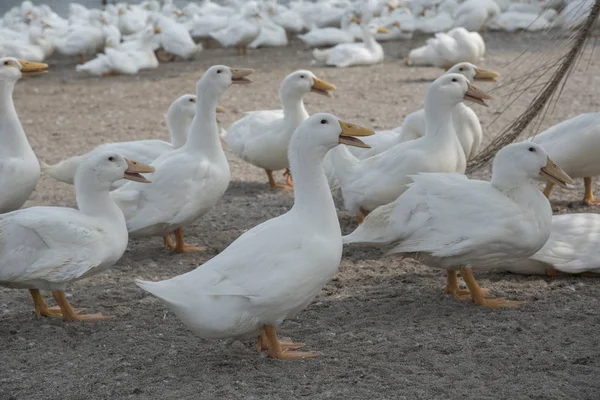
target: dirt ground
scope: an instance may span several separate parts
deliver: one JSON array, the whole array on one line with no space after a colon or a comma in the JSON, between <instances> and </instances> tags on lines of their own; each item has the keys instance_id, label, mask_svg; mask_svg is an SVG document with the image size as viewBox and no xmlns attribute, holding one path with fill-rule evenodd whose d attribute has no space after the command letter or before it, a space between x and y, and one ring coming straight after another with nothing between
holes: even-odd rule
<instances>
[{"instance_id":1,"label":"dirt ground","mask_svg":"<svg viewBox=\"0 0 600 400\"><path fill-rule=\"evenodd\" d=\"M197 254L174 255L162 248L159 238L132 240L122 260L109 272L72 284L67 291L74 305L110 315L115 319L93 323L66 323L56 319L36 318L28 292L0 288L0 399L382 399L600 399L600 281L592 278L527 277L488 272L477 273L481 285L491 288L495 294L527 302L518 309L490 310L455 301L442 293L444 273L400 258L383 258L379 251L354 247L345 249L339 272L307 310L281 326L280 334L306 344L306 350L320 353L317 359L281 362L257 354L254 341L206 341L197 338L156 299L133 285L133 278L163 279L189 271L214 256L247 229L287 211L293 203L293 193L270 190L264 172L229 155L233 179L226 194L214 210L186 230L188 241L209 246L211 250ZM212 49L202 52L197 61L163 64L136 77L90 78L74 74L75 60L51 59L49 75L21 81L15 91L16 105L27 135L39 158L50 163L86 151L103 142L151 138L168 138L164 118L168 106L174 98L194 91L196 81L207 67L216 63L257 69L252 86L231 87L220 103L228 110L222 119L226 128L248 110L278 108L278 85L284 76L296 69L307 68L339 87L333 98L306 95L308 112L327 111L353 122L379 129L397 127L406 114L421 107L425 88L441 71L434 68L407 68L400 60L410 49L424 39L385 44L386 61L378 66L343 69L312 67L310 54L297 43L284 49L261 49L239 59L234 49ZM581 113L600 110L600 59L587 52L563 92L558 105L546 115L542 129ZM515 68L533 69L533 61L557 49L557 44L538 35L485 34L489 53L482 65L508 75ZM499 96L488 109L474 105L489 140L506 122L518 115L537 90L523 90L523 98L491 125L508 99ZM43 177L27 206L42 205L75 206L73 187ZM554 190L553 200L568 205L584 197L581 183L573 191ZM341 209L339 214L343 232L350 232L356 223ZM598 212L595 208L572 204L568 212ZM516 63L510 63L525 50L533 50ZM489 170L477 174L489 178Z\"/></svg>"}]
</instances>

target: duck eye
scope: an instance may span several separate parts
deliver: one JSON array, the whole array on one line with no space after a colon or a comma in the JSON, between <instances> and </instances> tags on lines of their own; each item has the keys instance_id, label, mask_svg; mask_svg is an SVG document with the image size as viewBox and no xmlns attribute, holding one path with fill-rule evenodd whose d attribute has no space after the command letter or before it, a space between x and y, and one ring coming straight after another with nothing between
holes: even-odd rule
<instances>
[{"instance_id":1,"label":"duck eye","mask_svg":"<svg viewBox=\"0 0 600 400\"><path fill-rule=\"evenodd\" d=\"M217 71L218 74L222 73L222 71L223 70L219 69Z\"/></svg>"},{"instance_id":2,"label":"duck eye","mask_svg":"<svg viewBox=\"0 0 600 400\"><path fill-rule=\"evenodd\" d=\"M9 61L5 61L4 64L6 66L7 66L11 63Z\"/></svg>"},{"instance_id":3,"label":"duck eye","mask_svg":"<svg viewBox=\"0 0 600 400\"><path fill-rule=\"evenodd\" d=\"M300 75L300 78L303 79L306 77L304 75Z\"/></svg>"},{"instance_id":4,"label":"duck eye","mask_svg":"<svg viewBox=\"0 0 600 400\"><path fill-rule=\"evenodd\" d=\"M195 100L192 98L189 99L190 102L194 102Z\"/></svg>"},{"instance_id":5,"label":"duck eye","mask_svg":"<svg viewBox=\"0 0 600 400\"><path fill-rule=\"evenodd\" d=\"M537 150L533 147L530 147L528 150L531 152L535 152Z\"/></svg>"},{"instance_id":6,"label":"duck eye","mask_svg":"<svg viewBox=\"0 0 600 400\"><path fill-rule=\"evenodd\" d=\"M458 79L454 78L453 77L452 82L457 82L457 80Z\"/></svg>"},{"instance_id":7,"label":"duck eye","mask_svg":"<svg viewBox=\"0 0 600 400\"><path fill-rule=\"evenodd\" d=\"M112 162L113 160L114 162L114 158L115 157L112 156L108 157L108 160Z\"/></svg>"},{"instance_id":8,"label":"duck eye","mask_svg":"<svg viewBox=\"0 0 600 400\"><path fill-rule=\"evenodd\" d=\"M463 70L462 66L460 69L459 67L459 71L463 71Z\"/></svg>"},{"instance_id":9,"label":"duck eye","mask_svg":"<svg viewBox=\"0 0 600 400\"><path fill-rule=\"evenodd\" d=\"M329 122L325 119L323 119L319 122L321 122L321 124L326 124Z\"/></svg>"}]
</instances>

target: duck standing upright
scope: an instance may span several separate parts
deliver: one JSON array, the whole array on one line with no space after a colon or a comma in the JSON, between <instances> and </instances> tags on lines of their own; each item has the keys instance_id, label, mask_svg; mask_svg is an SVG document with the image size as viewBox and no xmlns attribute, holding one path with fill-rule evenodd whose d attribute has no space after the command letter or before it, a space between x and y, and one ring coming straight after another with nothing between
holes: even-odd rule
<instances>
[{"instance_id":1,"label":"duck standing upright","mask_svg":"<svg viewBox=\"0 0 600 400\"><path fill-rule=\"evenodd\" d=\"M61 317L66 321L84 320L89 321L110 318L100 314L80 315L81 309L72 309L63 291L67 284L100 272L114 265L126 250L128 238L124 215L111 199L109 193L111 183L120 179L128 179L140 182L149 182L138 173L153 172L151 167L125 158L118 153L105 152L90 156L79 168L75 180L76 197L78 209L59 207L32 207L0 215L0 285L13 288L29 289L35 306L37 316ZM50 290L60 309L48 308L39 290Z\"/></svg>"},{"instance_id":2,"label":"duck standing upright","mask_svg":"<svg viewBox=\"0 0 600 400\"><path fill-rule=\"evenodd\" d=\"M23 75L39 73L46 70L47 64L28 62L9 57L0 58L0 213L4 213L18 209L28 199L38 183L40 176L40 166L36 156L31 147L21 124L13 102L13 91L16 83Z\"/></svg>"},{"instance_id":3,"label":"duck standing upright","mask_svg":"<svg viewBox=\"0 0 600 400\"><path fill-rule=\"evenodd\" d=\"M362 142L354 137L372 134L370 130L340 121L332 114L315 114L302 123L292 138L289 149L290 166L295 178L295 203L290 211L257 226L243 234L218 255L192 271L168 280L158 282L136 281L137 285L160 299L198 336L208 339L257 336L259 351L267 350L268 358L291 359L315 357L315 353L295 351L302 345L281 342L277 338L276 329L285 319L293 317L309 305L322 288L337 271L342 255L341 231L335 208L324 173L323 162L326 152L340 143L363 146Z\"/></svg>"},{"instance_id":4,"label":"duck standing upright","mask_svg":"<svg viewBox=\"0 0 600 400\"><path fill-rule=\"evenodd\" d=\"M251 112L245 117L235 122L223 136L223 138L235 155L256 166L265 169L271 188L278 188L291 189L292 185L291 176L289 172L288 147L292 135L298 126L309 116L304 106L303 95L312 92L323 95L329 95L330 91L335 90L335 86L316 77L311 71L299 70L290 74L282 81L279 94L283 110L264 110ZM273 177L273 171L286 169L287 185L278 184Z\"/></svg>"},{"instance_id":5,"label":"duck standing upright","mask_svg":"<svg viewBox=\"0 0 600 400\"><path fill-rule=\"evenodd\" d=\"M223 195L230 183L230 169L221 145L216 117L216 109L219 99L232 84L251 83L246 77L254 70L232 68L222 65L217 65L208 69L196 85L196 113L191 125L186 144L180 148L166 153L155 160L150 164L157 170L151 177L152 183L148 185L141 185L135 182L129 182L111 193L115 201L124 212L129 233L131 237L150 236L163 236L165 246L179 253L200 250L200 248L186 244L183 239L183 228L213 208ZM172 243L168 236L175 232L176 244Z\"/></svg>"},{"instance_id":6,"label":"duck standing upright","mask_svg":"<svg viewBox=\"0 0 600 400\"><path fill-rule=\"evenodd\" d=\"M493 268L519 261L536 253L549 239L552 220L552 211L548 201L532 182L540 176L564 187L573 181L553 162L541 146L531 142L522 142L509 145L500 150L494 160L491 182L472 180L461 174L451 173L424 173L413 176L408 190L394 201L373 211L353 233L344 237L344 244L359 243L390 248L389 253L400 253L411 257L431 267L448 270L446 292L459 299L468 294L476 304L492 308L517 306L521 303L489 298L476 282L471 267L484 268ZM468 287L468 291L459 290L457 278L458 269Z\"/></svg>"}]
</instances>

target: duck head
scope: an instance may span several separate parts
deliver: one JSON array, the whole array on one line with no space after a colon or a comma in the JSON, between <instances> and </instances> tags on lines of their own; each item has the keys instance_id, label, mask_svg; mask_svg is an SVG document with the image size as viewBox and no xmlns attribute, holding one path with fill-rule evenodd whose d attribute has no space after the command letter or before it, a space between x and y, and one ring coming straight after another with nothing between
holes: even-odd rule
<instances>
[{"instance_id":1,"label":"duck head","mask_svg":"<svg viewBox=\"0 0 600 400\"><path fill-rule=\"evenodd\" d=\"M282 82L280 91L282 95L290 93L288 94L299 96L312 92L326 96L331 96L330 92L336 89L334 85L320 79L313 73L307 70L298 70L288 75Z\"/></svg>"},{"instance_id":2,"label":"duck head","mask_svg":"<svg viewBox=\"0 0 600 400\"><path fill-rule=\"evenodd\" d=\"M0 81L16 81L23 76L36 75L47 73L48 65L43 63L30 62L10 57L0 58Z\"/></svg>"}]
</instances>

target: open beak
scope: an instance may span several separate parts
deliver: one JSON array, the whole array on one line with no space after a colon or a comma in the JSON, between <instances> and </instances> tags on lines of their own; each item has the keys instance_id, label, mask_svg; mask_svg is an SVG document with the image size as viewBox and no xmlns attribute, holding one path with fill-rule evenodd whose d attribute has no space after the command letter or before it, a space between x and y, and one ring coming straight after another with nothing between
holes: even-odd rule
<instances>
[{"instance_id":1,"label":"open beak","mask_svg":"<svg viewBox=\"0 0 600 400\"><path fill-rule=\"evenodd\" d=\"M153 28L154 35L155 34L160 34L162 32L160 28L158 27L157 27Z\"/></svg>"},{"instance_id":2,"label":"open beak","mask_svg":"<svg viewBox=\"0 0 600 400\"><path fill-rule=\"evenodd\" d=\"M331 96L331 95L330 91L335 90L336 86L331 84L316 77L314 77L313 80L313 84L310 91L318 94L327 96Z\"/></svg>"},{"instance_id":3,"label":"open beak","mask_svg":"<svg viewBox=\"0 0 600 400\"><path fill-rule=\"evenodd\" d=\"M356 138L356 136L360 137L373 135L374 131L370 129L362 127L352 124L341 121L338 121L342 129L339 139L339 143L351 146L363 148L370 148L370 146L360 140Z\"/></svg>"},{"instance_id":4,"label":"open beak","mask_svg":"<svg viewBox=\"0 0 600 400\"><path fill-rule=\"evenodd\" d=\"M468 87L467 91L464 96L464 100L470 101L484 106L488 107L484 100L493 98L490 95L478 88L468 83Z\"/></svg>"},{"instance_id":5,"label":"open beak","mask_svg":"<svg viewBox=\"0 0 600 400\"><path fill-rule=\"evenodd\" d=\"M241 68L230 68L232 75L232 83L235 84L245 84L251 83L253 82L249 79L245 77L252 74L254 71L253 69Z\"/></svg>"},{"instance_id":6,"label":"open beak","mask_svg":"<svg viewBox=\"0 0 600 400\"><path fill-rule=\"evenodd\" d=\"M44 63L30 62L22 60L17 60L21 65L21 71L22 75L27 76L34 76L43 74L47 73L48 65Z\"/></svg>"},{"instance_id":7,"label":"open beak","mask_svg":"<svg viewBox=\"0 0 600 400\"><path fill-rule=\"evenodd\" d=\"M359 20L361 19L356 16L354 16L351 18L351 22L356 23L354 24L359 24L360 26L361 21Z\"/></svg>"},{"instance_id":8,"label":"open beak","mask_svg":"<svg viewBox=\"0 0 600 400\"><path fill-rule=\"evenodd\" d=\"M573 181L569 175L568 175L557 165L548 157L546 165L540 169L540 175L547 180L564 188L568 188L568 185L573 184Z\"/></svg>"},{"instance_id":9,"label":"open beak","mask_svg":"<svg viewBox=\"0 0 600 400\"><path fill-rule=\"evenodd\" d=\"M143 177L140 173L151 173L155 171L154 167L132 160L126 159L128 165L128 169L124 172L124 179L144 183L150 183L150 181Z\"/></svg>"},{"instance_id":10,"label":"open beak","mask_svg":"<svg viewBox=\"0 0 600 400\"><path fill-rule=\"evenodd\" d=\"M383 27L378 27L377 32L378 33L382 34L386 34L390 32L389 31L387 28Z\"/></svg>"},{"instance_id":11,"label":"open beak","mask_svg":"<svg viewBox=\"0 0 600 400\"><path fill-rule=\"evenodd\" d=\"M475 80L482 81L496 82L496 78L500 76L500 73L493 71L487 70L480 68L475 68L476 73L474 77Z\"/></svg>"}]
</instances>

